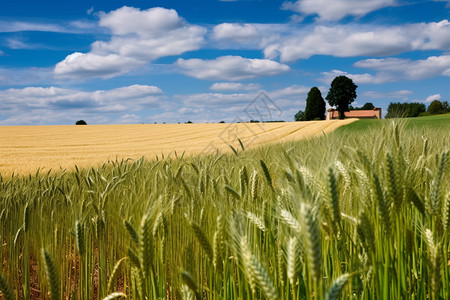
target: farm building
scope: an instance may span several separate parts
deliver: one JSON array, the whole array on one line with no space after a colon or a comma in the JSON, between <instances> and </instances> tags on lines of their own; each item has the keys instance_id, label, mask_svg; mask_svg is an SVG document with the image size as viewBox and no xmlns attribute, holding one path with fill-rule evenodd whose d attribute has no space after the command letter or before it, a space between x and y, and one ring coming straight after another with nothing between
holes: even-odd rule
<instances>
[{"instance_id":1,"label":"farm building","mask_svg":"<svg viewBox=\"0 0 450 300\"><path fill-rule=\"evenodd\" d=\"M352 110L345 112L344 111L345 118L349 118L368 119L381 119L382 114L381 112L381 108L375 108L372 110ZM326 120L339 119L339 112L335 109L331 108L327 110Z\"/></svg>"}]
</instances>

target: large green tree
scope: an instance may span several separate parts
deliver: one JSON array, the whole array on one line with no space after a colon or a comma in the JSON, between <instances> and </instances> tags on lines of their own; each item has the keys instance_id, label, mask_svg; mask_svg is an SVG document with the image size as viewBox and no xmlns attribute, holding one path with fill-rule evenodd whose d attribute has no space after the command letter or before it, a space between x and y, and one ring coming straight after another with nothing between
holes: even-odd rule
<instances>
[{"instance_id":1,"label":"large green tree","mask_svg":"<svg viewBox=\"0 0 450 300\"><path fill-rule=\"evenodd\" d=\"M332 81L330 89L326 98L330 106L335 106L339 113L340 119L344 119L344 112L349 110L349 105L357 98L356 91L357 85L353 83L352 79L345 76L338 76Z\"/></svg>"},{"instance_id":2,"label":"large green tree","mask_svg":"<svg viewBox=\"0 0 450 300\"><path fill-rule=\"evenodd\" d=\"M433 100L435 101L432 101L428 108L427 112L431 114L431 115L444 113L444 108L441 101L437 100Z\"/></svg>"},{"instance_id":3,"label":"large green tree","mask_svg":"<svg viewBox=\"0 0 450 300\"><path fill-rule=\"evenodd\" d=\"M325 112L326 108L326 104L321 94L320 90L316 87L312 87L309 92L307 97L305 110L304 117L306 121L317 119L324 119Z\"/></svg>"}]
</instances>

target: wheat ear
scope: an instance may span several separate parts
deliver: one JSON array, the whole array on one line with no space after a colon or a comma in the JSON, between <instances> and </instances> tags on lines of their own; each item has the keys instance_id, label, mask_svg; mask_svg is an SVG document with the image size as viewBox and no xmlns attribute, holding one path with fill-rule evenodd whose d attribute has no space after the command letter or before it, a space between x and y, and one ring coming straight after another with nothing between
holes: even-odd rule
<instances>
[{"instance_id":1,"label":"wheat ear","mask_svg":"<svg viewBox=\"0 0 450 300\"><path fill-rule=\"evenodd\" d=\"M83 255L85 250L84 235L84 229L82 223L77 220L75 223L76 242L77 249L80 255Z\"/></svg>"},{"instance_id":2,"label":"wheat ear","mask_svg":"<svg viewBox=\"0 0 450 300\"><path fill-rule=\"evenodd\" d=\"M53 260L49 254L43 249L42 250L42 254L44 263L47 282L50 288L51 298L53 300L60 300L59 281L57 271L54 263Z\"/></svg>"},{"instance_id":3,"label":"wheat ear","mask_svg":"<svg viewBox=\"0 0 450 300\"><path fill-rule=\"evenodd\" d=\"M151 227L151 223L149 214L145 214L141 220L139 240L139 258L141 269L143 274L146 279L149 275L150 269L152 263L151 263L153 256L153 244Z\"/></svg>"},{"instance_id":4,"label":"wheat ear","mask_svg":"<svg viewBox=\"0 0 450 300\"><path fill-rule=\"evenodd\" d=\"M196 282L191 273L185 270L185 271L182 272L181 275L182 280L186 286L187 286L194 292L197 299L197 300L202 299L198 291L198 286Z\"/></svg>"},{"instance_id":5,"label":"wheat ear","mask_svg":"<svg viewBox=\"0 0 450 300\"><path fill-rule=\"evenodd\" d=\"M254 294L256 291L256 286L259 286L262 292L263 292L267 299L278 299L277 292L268 275L264 269L259 263L257 259L250 251L247 244L247 236L242 236L240 245L242 253L242 257L245 268L245 273Z\"/></svg>"},{"instance_id":6,"label":"wheat ear","mask_svg":"<svg viewBox=\"0 0 450 300\"><path fill-rule=\"evenodd\" d=\"M124 257L118 261L115 265L112 272L111 272L109 280L107 286L107 292L110 292L117 279L119 272L120 267L125 260L129 259L128 257Z\"/></svg>"},{"instance_id":7,"label":"wheat ear","mask_svg":"<svg viewBox=\"0 0 450 300\"><path fill-rule=\"evenodd\" d=\"M212 262L213 260L213 251L211 245L208 240L206 236L198 224L193 221L190 221L190 225L193 230L195 236L208 257Z\"/></svg>"},{"instance_id":8,"label":"wheat ear","mask_svg":"<svg viewBox=\"0 0 450 300\"><path fill-rule=\"evenodd\" d=\"M134 242L137 244L138 244L139 240L139 236L138 234L130 222L126 220L124 220L124 225L129 234Z\"/></svg>"},{"instance_id":9,"label":"wheat ear","mask_svg":"<svg viewBox=\"0 0 450 300\"><path fill-rule=\"evenodd\" d=\"M115 293L112 293L104 298L102 299L105 300L111 300L121 298L126 298L126 295L122 293L118 292L113 292Z\"/></svg>"},{"instance_id":10,"label":"wheat ear","mask_svg":"<svg viewBox=\"0 0 450 300\"><path fill-rule=\"evenodd\" d=\"M347 283L350 276L348 275L350 274L346 274L339 276L332 284L330 288L326 297L326 300L333 300L338 299L340 293L344 287Z\"/></svg>"},{"instance_id":11,"label":"wheat ear","mask_svg":"<svg viewBox=\"0 0 450 300\"><path fill-rule=\"evenodd\" d=\"M321 253L320 234L319 229L316 218L313 213L311 206L305 203L302 206L302 210L303 218L305 223L305 227L304 234L308 261L308 265L312 278L317 282L321 280Z\"/></svg>"}]
</instances>

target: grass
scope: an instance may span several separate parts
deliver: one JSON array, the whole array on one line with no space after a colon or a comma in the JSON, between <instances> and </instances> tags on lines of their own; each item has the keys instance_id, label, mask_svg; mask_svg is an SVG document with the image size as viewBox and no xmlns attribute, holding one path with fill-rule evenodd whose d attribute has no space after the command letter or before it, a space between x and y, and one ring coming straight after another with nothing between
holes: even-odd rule
<instances>
[{"instance_id":1,"label":"grass","mask_svg":"<svg viewBox=\"0 0 450 300\"><path fill-rule=\"evenodd\" d=\"M424 127L427 130L433 129L450 131L450 114L443 114L441 115L436 115L423 117L411 118L407 119L406 129L414 129L419 130ZM337 129L338 132L351 133L360 133L365 131L369 129L380 129L390 121L385 119L380 120L376 119L362 119L357 121L341 127Z\"/></svg>"},{"instance_id":2,"label":"grass","mask_svg":"<svg viewBox=\"0 0 450 300\"><path fill-rule=\"evenodd\" d=\"M112 299L125 296L131 299L338 299L450 299L450 226L449 143L446 131L424 125L420 128L408 127L406 122L382 121L380 128L368 128L361 134L350 134L340 130L325 136L264 146L256 149L236 148L234 153L178 158L164 157L152 162L144 159L111 161L94 168L0 179L0 232L2 243L0 254L0 288L7 298L13 293L21 299L28 292L31 298Z\"/></svg>"}]
</instances>

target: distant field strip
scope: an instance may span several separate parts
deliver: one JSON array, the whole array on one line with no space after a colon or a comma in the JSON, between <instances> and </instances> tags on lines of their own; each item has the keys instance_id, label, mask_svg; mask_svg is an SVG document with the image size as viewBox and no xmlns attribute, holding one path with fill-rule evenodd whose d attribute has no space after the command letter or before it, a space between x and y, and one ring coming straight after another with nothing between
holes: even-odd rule
<instances>
[{"instance_id":1,"label":"distant field strip","mask_svg":"<svg viewBox=\"0 0 450 300\"><path fill-rule=\"evenodd\" d=\"M351 123L357 119L345 120L298 122L263 123L199 124L105 125L71 126L6 126L0 127L0 172L3 176L13 174L28 174L33 173L39 168L45 172L51 169L73 169L75 165L79 167L88 167L111 160L131 158L135 159L144 156L149 159L176 152L179 157L185 151L185 155L210 154L217 152L231 151L230 145L237 149L239 147L238 137L247 149L268 143L295 140L330 132L343 125Z\"/></svg>"}]
</instances>

